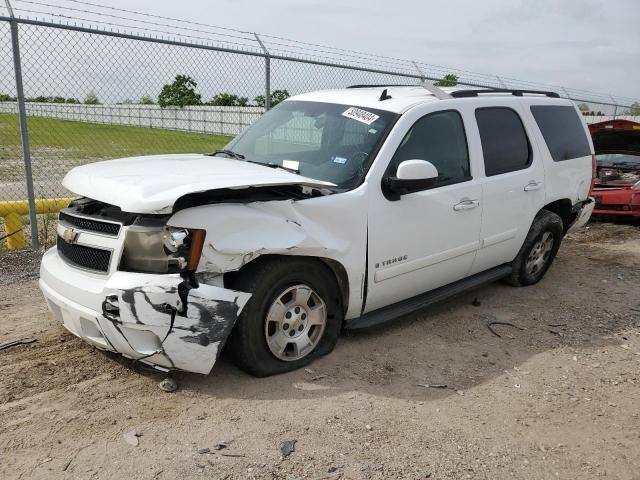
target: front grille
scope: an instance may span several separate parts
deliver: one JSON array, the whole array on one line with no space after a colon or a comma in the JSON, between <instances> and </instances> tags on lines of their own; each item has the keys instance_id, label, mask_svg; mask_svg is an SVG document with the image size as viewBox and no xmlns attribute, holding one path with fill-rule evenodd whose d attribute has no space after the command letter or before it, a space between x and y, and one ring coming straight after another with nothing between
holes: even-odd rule
<instances>
[{"instance_id":1,"label":"front grille","mask_svg":"<svg viewBox=\"0 0 640 480\"><path fill-rule=\"evenodd\" d=\"M64 239L59 236L57 238L57 248L58 252L65 260L74 265L79 267L104 273L108 272L111 258L111 251L87 246L67 243Z\"/></svg>"},{"instance_id":2,"label":"front grille","mask_svg":"<svg viewBox=\"0 0 640 480\"><path fill-rule=\"evenodd\" d=\"M79 217L70 215L64 212L60 212L59 216L59 220L76 227L80 229L113 236L117 236L120 230L121 225L114 223L109 223L91 219L84 217Z\"/></svg>"}]
</instances>

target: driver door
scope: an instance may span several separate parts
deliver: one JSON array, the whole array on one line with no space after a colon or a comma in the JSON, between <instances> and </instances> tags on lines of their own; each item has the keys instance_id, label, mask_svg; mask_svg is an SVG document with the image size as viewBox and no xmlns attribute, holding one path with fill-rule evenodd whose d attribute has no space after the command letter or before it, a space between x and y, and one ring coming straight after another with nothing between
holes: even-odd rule
<instances>
[{"instance_id":1,"label":"driver door","mask_svg":"<svg viewBox=\"0 0 640 480\"><path fill-rule=\"evenodd\" d=\"M394 176L398 165L405 160L428 160L439 170L436 185L425 190L403 195L397 200L389 199L382 188L371 188L368 227L368 291L364 313L414 296L466 277L469 273L478 248L482 214L481 187L473 177L472 159L470 158L462 112L454 109L425 114L425 109L417 109L413 112L407 112L402 118L408 130L391 159L382 177Z\"/></svg>"}]
</instances>

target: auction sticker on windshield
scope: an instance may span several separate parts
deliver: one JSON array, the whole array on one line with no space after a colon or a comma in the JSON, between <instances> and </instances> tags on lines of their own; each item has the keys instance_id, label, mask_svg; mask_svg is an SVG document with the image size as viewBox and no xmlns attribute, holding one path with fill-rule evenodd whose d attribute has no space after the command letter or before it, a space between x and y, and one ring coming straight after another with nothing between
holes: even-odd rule
<instances>
[{"instance_id":1,"label":"auction sticker on windshield","mask_svg":"<svg viewBox=\"0 0 640 480\"><path fill-rule=\"evenodd\" d=\"M367 125L369 125L379 118L379 116L372 113L356 107L351 107L341 114L344 116L356 120Z\"/></svg>"}]
</instances>

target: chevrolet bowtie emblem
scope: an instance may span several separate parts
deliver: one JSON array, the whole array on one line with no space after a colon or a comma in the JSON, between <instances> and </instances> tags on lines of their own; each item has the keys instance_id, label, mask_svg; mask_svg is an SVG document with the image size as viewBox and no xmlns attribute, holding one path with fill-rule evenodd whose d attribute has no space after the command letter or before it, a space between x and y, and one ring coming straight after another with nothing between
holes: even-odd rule
<instances>
[{"instance_id":1,"label":"chevrolet bowtie emblem","mask_svg":"<svg viewBox=\"0 0 640 480\"><path fill-rule=\"evenodd\" d=\"M76 240L78 236L78 233L72 229L70 228L66 228L68 229L65 229L62 235L63 240L67 243L69 244L73 244Z\"/></svg>"}]
</instances>

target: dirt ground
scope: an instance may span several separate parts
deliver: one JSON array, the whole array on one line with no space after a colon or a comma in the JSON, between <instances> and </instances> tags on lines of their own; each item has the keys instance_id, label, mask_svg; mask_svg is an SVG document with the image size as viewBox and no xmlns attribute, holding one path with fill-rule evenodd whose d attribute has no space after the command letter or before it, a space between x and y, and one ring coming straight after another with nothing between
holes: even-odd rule
<instances>
[{"instance_id":1,"label":"dirt ground","mask_svg":"<svg viewBox=\"0 0 640 480\"><path fill-rule=\"evenodd\" d=\"M575 478L640 479L640 227L598 223L566 239L555 263L539 285L516 289L497 282L377 331L343 336L334 352L304 370L265 379L250 378L222 358L210 376L178 374L179 391L167 394L158 389L160 374L133 371L128 362L94 349L70 334L47 313L33 270L24 273L16 263L27 261L18 255L0 257L0 342L29 335L38 341L0 351L0 479L169 479L198 478L353 479ZM282 459L281 443L296 440L294 452ZM486 325L493 320L515 325L494 325L495 336ZM447 388L426 388L427 383Z\"/></svg>"}]
</instances>

